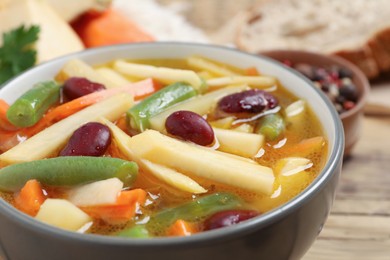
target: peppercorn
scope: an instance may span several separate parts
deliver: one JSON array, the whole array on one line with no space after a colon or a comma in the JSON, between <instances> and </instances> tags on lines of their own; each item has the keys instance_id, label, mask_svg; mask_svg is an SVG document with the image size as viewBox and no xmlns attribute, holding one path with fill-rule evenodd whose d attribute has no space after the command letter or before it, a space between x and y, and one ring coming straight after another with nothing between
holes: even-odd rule
<instances>
[{"instance_id":1,"label":"peppercorn","mask_svg":"<svg viewBox=\"0 0 390 260\"><path fill-rule=\"evenodd\" d=\"M354 74L348 69L343 67L337 66L324 67L314 66L304 63L297 63L295 64L289 60L285 60L283 63L288 66L293 68L312 81L317 88L321 89L332 102L334 104L336 111L340 114L351 109L356 106L356 102L358 101L358 93L357 89L352 80Z\"/></svg>"}]
</instances>

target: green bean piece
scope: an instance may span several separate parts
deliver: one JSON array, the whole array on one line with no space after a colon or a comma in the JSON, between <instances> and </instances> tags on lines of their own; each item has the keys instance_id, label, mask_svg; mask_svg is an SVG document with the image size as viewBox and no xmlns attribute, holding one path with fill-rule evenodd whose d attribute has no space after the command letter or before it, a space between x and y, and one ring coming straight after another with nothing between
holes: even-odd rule
<instances>
[{"instance_id":1,"label":"green bean piece","mask_svg":"<svg viewBox=\"0 0 390 260\"><path fill-rule=\"evenodd\" d=\"M10 122L14 125L20 127L28 127L33 125L39 121L43 116L46 111L54 104L59 100L60 96L60 85L53 81L44 82L38 83L15 101L9 108L7 112L7 117Z\"/></svg>"},{"instance_id":2,"label":"green bean piece","mask_svg":"<svg viewBox=\"0 0 390 260\"><path fill-rule=\"evenodd\" d=\"M129 109L127 113L127 118L129 123L131 127L137 130L142 132L150 127L149 119L153 116L161 112L171 106L180 102L188 99L196 95L197 91L190 85L186 83L181 82L177 82L166 87L162 89L145 99L143 101Z\"/></svg>"},{"instance_id":3,"label":"green bean piece","mask_svg":"<svg viewBox=\"0 0 390 260\"><path fill-rule=\"evenodd\" d=\"M206 93L209 87L206 80L205 79L201 77L201 81L202 83L197 91L198 91L199 94L203 94Z\"/></svg>"},{"instance_id":4,"label":"green bean piece","mask_svg":"<svg viewBox=\"0 0 390 260\"><path fill-rule=\"evenodd\" d=\"M235 209L241 209L244 205L241 199L234 194L226 193L213 193L215 194L208 195L174 208L170 208L158 213L151 217L151 218L147 225L163 228L171 225L178 219L182 219L188 221L194 221L205 218L211 215L220 211Z\"/></svg>"},{"instance_id":5,"label":"green bean piece","mask_svg":"<svg viewBox=\"0 0 390 260\"><path fill-rule=\"evenodd\" d=\"M138 167L136 163L116 158L106 157L72 156L60 157L39 160L11 165L0 169L0 191L19 191L28 180L35 179L44 185L68 187L106 179L116 177L122 181L126 186L130 186L136 179L138 172Z\"/></svg>"},{"instance_id":6,"label":"green bean piece","mask_svg":"<svg viewBox=\"0 0 390 260\"><path fill-rule=\"evenodd\" d=\"M277 138L282 134L285 129L285 124L284 120L281 115L274 113L276 114L271 114L264 116L264 118L260 121L258 125L257 124L256 132L262 134L266 137L266 139L271 141L276 139Z\"/></svg>"},{"instance_id":7,"label":"green bean piece","mask_svg":"<svg viewBox=\"0 0 390 260\"><path fill-rule=\"evenodd\" d=\"M148 230L147 230L145 225L136 225L132 227L124 230L123 230L116 235L120 237L135 238L149 238L151 237Z\"/></svg>"}]
</instances>

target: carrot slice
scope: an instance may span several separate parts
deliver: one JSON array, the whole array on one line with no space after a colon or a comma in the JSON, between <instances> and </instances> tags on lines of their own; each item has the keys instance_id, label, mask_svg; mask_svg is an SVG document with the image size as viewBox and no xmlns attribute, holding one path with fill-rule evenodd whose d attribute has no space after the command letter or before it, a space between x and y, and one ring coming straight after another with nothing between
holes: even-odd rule
<instances>
[{"instance_id":1,"label":"carrot slice","mask_svg":"<svg viewBox=\"0 0 390 260\"><path fill-rule=\"evenodd\" d=\"M145 190L139 189L132 189L134 190L123 191L120 193L115 204L111 205L105 205L89 207L82 207L81 209L91 216L91 217L101 219L106 222L112 224L120 224L129 221L135 215L137 207L145 203L147 194Z\"/></svg>"},{"instance_id":2,"label":"carrot slice","mask_svg":"<svg viewBox=\"0 0 390 260\"><path fill-rule=\"evenodd\" d=\"M87 13L82 17L73 23L73 27L79 35L86 47L93 47L123 43L142 42L147 42L154 41L153 37L144 31L132 21L117 10L109 9L99 14L97 13Z\"/></svg>"},{"instance_id":3,"label":"carrot slice","mask_svg":"<svg viewBox=\"0 0 390 260\"><path fill-rule=\"evenodd\" d=\"M1 99L0 100L0 141L1 139L0 146L0 152L2 152L6 151L19 143L20 141L17 134L18 133L17 128L18 127L13 126L8 120L6 114L9 107L9 105L5 100Z\"/></svg>"},{"instance_id":4,"label":"carrot slice","mask_svg":"<svg viewBox=\"0 0 390 260\"><path fill-rule=\"evenodd\" d=\"M0 100L0 118L3 119L5 117L6 120L6 113L9 107L9 105L5 100L1 99Z\"/></svg>"},{"instance_id":5,"label":"carrot slice","mask_svg":"<svg viewBox=\"0 0 390 260\"><path fill-rule=\"evenodd\" d=\"M43 191L41 184L36 180L29 180L15 197L15 207L22 211L23 212L31 216L35 216L38 212L40 208L41 204L42 205L46 198Z\"/></svg>"},{"instance_id":6,"label":"carrot slice","mask_svg":"<svg viewBox=\"0 0 390 260\"><path fill-rule=\"evenodd\" d=\"M1 99L0 100L0 128L4 130L11 131L13 131L17 129L17 127L13 125L9 121L6 116L9 105L5 100Z\"/></svg>"},{"instance_id":7,"label":"carrot slice","mask_svg":"<svg viewBox=\"0 0 390 260\"><path fill-rule=\"evenodd\" d=\"M250 76L260 76L260 74L256 67L250 67L245 70L245 75Z\"/></svg>"},{"instance_id":8,"label":"carrot slice","mask_svg":"<svg viewBox=\"0 0 390 260\"><path fill-rule=\"evenodd\" d=\"M123 116L117 120L116 123L117 127L121 129L122 131L126 132L127 128L127 120L126 116Z\"/></svg>"},{"instance_id":9,"label":"carrot slice","mask_svg":"<svg viewBox=\"0 0 390 260\"><path fill-rule=\"evenodd\" d=\"M170 236L189 236L193 234L198 232L197 226L193 223L191 223L181 219L178 219L170 226L167 232L167 235Z\"/></svg>"},{"instance_id":10,"label":"carrot slice","mask_svg":"<svg viewBox=\"0 0 390 260\"><path fill-rule=\"evenodd\" d=\"M5 131L0 129L0 153L2 153L8 150L17 145L22 141L26 139L25 137L18 134L18 131Z\"/></svg>"},{"instance_id":11,"label":"carrot slice","mask_svg":"<svg viewBox=\"0 0 390 260\"><path fill-rule=\"evenodd\" d=\"M306 156L310 154L320 150L321 148L325 146L326 143L324 137L320 136L316 136L318 137L314 137L306 139L305 139L296 144L291 147L285 148L284 153L292 155L297 155L305 157Z\"/></svg>"},{"instance_id":12,"label":"carrot slice","mask_svg":"<svg viewBox=\"0 0 390 260\"><path fill-rule=\"evenodd\" d=\"M162 84L154 80L150 79L152 82L149 84L140 84L134 83L129 86L129 89L131 86L132 90L132 92L135 101L141 100L152 94L157 91L163 87Z\"/></svg>"}]
</instances>

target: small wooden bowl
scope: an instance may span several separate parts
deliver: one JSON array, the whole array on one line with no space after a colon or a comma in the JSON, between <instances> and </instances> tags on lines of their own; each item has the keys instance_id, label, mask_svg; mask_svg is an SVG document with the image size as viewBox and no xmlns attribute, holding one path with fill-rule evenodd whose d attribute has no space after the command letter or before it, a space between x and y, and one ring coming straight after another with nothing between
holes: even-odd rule
<instances>
[{"instance_id":1,"label":"small wooden bowl","mask_svg":"<svg viewBox=\"0 0 390 260\"><path fill-rule=\"evenodd\" d=\"M344 67L352 72L353 74L352 80L356 87L358 92L358 100L353 108L340 114L344 129L345 139L345 143L344 158L350 155L353 148L360 137L364 108L369 92L370 86L367 78L355 65L340 57L305 51L297 50L272 50L268 51L262 52L260 54L282 62L286 60L290 61L294 64L299 63L303 63L314 66L328 68L332 66Z\"/></svg>"}]
</instances>

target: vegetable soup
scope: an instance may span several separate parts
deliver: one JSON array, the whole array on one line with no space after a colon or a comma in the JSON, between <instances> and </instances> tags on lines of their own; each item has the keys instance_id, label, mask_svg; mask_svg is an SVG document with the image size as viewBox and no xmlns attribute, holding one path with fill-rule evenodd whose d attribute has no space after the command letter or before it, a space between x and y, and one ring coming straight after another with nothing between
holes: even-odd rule
<instances>
[{"instance_id":1,"label":"vegetable soup","mask_svg":"<svg viewBox=\"0 0 390 260\"><path fill-rule=\"evenodd\" d=\"M327 153L327 141L319 121L305 102L286 90L279 82L276 75L263 75L256 67L238 68L199 56L193 56L180 60L117 60L93 67L80 60L69 60L53 80L36 84L11 105L0 99L0 196L19 210L42 222L76 232L136 238L148 238L170 236L189 236L197 233L233 225L265 213L293 198L308 186L324 166Z\"/></svg>"}]
</instances>

